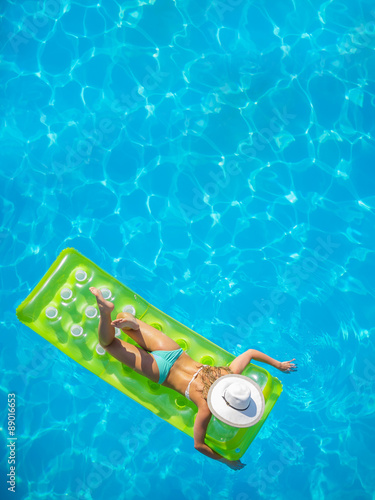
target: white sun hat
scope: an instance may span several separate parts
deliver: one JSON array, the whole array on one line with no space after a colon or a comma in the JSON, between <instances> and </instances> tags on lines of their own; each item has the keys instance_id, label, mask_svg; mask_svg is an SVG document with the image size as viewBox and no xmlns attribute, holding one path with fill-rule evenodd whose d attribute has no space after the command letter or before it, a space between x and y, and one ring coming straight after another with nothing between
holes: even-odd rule
<instances>
[{"instance_id":1,"label":"white sun hat","mask_svg":"<svg viewBox=\"0 0 375 500\"><path fill-rule=\"evenodd\" d=\"M253 426L262 418L265 407L265 402L262 390L258 384L248 377L243 375L229 374L220 377L211 385L207 398L207 403L212 414L221 421L231 426L240 428Z\"/></svg>"}]
</instances>

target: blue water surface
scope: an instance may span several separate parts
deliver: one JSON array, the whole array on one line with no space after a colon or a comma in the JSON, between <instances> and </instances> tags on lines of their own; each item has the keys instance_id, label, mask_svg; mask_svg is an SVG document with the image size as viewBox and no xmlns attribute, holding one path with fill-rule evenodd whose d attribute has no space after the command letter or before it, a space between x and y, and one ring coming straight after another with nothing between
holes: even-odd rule
<instances>
[{"instance_id":1,"label":"blue water surface","mask_svg":"<svg viewBox=\"0 0 375 500\"><path fill-rule=\"evenodd\" d=\"M373 279L375 275L374 229L375 191L375 12L373 0L253 0L79 0L1 1L0 119L1 209L0 249L1 307L1 480L2 498L34 500L190 499L241 500L373 500L375 496L375 308ZM280 360L298 359L299 371L286 376L269 366L269 371L283 382L284 390L269 417L242 460L248 466L237 472L194 451L193 440L78 365L16 319L15 309L37 283L62 249L72 246L162 310L235 355L254 347ZM17 494L7 492L7 394L16 393Z\"/></svg>"}]
</instances>

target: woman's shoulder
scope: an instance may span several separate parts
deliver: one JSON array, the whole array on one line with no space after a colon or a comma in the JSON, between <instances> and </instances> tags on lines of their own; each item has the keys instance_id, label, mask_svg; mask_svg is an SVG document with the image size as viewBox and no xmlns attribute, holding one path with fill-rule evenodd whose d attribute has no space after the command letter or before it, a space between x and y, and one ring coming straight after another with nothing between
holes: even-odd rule
<instances>
[{"instance_id":1,"label":"woman's shoulder","mask_svg":"<svg viewBox=\"0 0 375 500\"><path fill-rule=\"evenodd\" d=\"M194 394L191 395L191 400L197 407L199 412L210 412L208 405L206 400L199 391L194 391Z\"/></svg>"}]
</instances>

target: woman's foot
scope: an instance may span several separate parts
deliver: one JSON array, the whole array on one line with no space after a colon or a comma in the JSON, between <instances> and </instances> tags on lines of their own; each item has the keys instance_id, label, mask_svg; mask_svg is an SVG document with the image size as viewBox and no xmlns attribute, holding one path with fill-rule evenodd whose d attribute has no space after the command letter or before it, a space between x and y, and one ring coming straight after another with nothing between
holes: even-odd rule
<instances>
[{"instance_id":1,"label":"woman's foot","mask_svg":"<svg viewBox=\"0 0 375 500\"><path fill-rule=\"evenodd\" d=\"M92 294L95 295L98 305L100 312L102 313L104 312L111 313L114 308L114 304L111 302L104 299L100 290L94 287L90 287L89 289Z\"/></svg>"},{"instance_id":2,"label":"woman's foot","mask_svg":"<svg viewBox=\"0 0 375 500\"><path fill-rule=\"evenodd\" d=\"M138 324L136 319L132 314L128 313L121 313L121 317L116 319L115 320L111 322L111 325L117 328L119 328L123 330L127 330L131 329L134 330L138 330L139 328L139 324Z\"/></svg>"}]
</instances>

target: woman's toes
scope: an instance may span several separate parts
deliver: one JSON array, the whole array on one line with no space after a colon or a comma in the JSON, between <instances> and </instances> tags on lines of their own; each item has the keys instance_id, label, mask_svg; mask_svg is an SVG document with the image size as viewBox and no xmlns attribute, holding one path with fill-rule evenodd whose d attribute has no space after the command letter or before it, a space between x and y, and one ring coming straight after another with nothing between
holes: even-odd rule
<instances>
[{"instance_id":1,"label":"woman's toes","mask_svg":"<svg viewBox=\"0 0 375 500\"><path fill-rule=\"evenodd\" d=\"M89 289L91 293L92 293L97 297L99 297L101 294L100 290L98 290L98 289L94 287L90 287Z\"/></svg>"}]
</instances>

